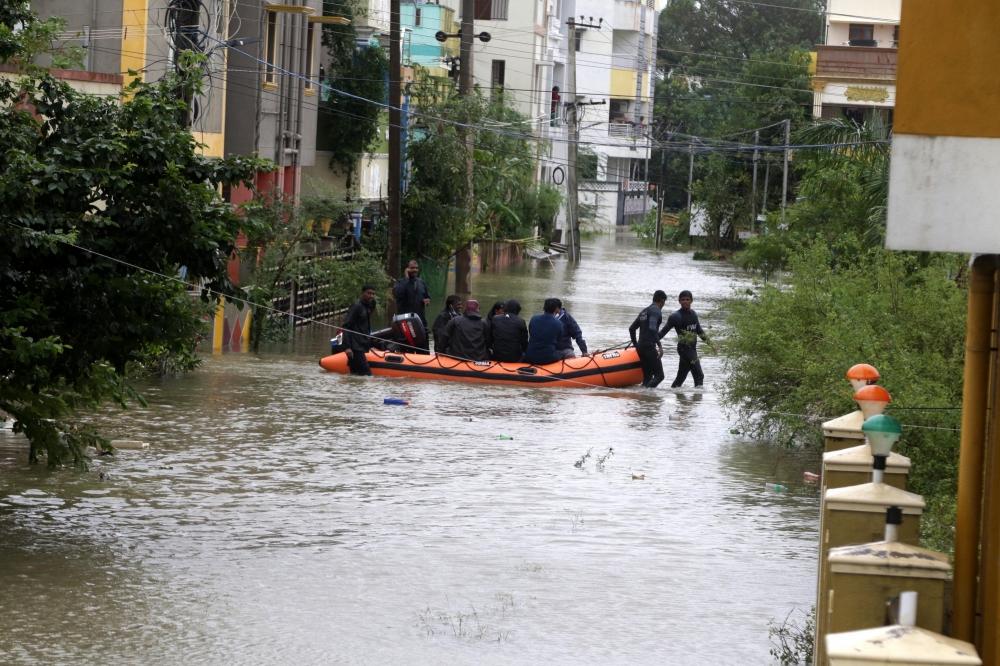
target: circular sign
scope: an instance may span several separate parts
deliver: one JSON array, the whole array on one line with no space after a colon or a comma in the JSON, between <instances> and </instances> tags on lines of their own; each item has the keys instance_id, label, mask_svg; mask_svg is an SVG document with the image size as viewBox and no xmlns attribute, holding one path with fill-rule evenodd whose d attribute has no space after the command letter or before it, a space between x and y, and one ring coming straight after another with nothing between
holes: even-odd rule
<instances>
[{"instance_id":1,"label":"circular sign","mask_svg":"<svg viewBox=\"0 0 1000 666\"><path fill-rule=\"evenodd\" d=\"M553 169L552 174L552 182L560 186L564 181L565 173L562 167L557 166Z\"/></svg>"}]
</instances>

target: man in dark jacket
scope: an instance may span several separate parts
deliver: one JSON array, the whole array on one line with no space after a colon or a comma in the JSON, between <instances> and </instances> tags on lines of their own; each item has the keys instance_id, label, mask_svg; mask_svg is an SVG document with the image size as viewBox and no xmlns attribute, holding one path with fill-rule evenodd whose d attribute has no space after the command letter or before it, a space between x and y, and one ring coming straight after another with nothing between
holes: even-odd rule
<instances>
[{"instance_id":1,"label":"man in dark jacket","mask_svg":"<svg viewBox=\"0 0 1000 666\"><path fill-rule=\"evenodd\" d=\"M576 321L562 306L562 302L556 299L559 303L560 311L558 317L563 327L563 331L556 345L556 350L564 353L562 358L573 358L573 349L572 340L575 340L580 350L581 355L587 355L588 349L582 334L582 330Z\"/></svg>"},{"instance_id":2,"label":"man in dark jacket","mask_svg":"<svg viewBox=\"0 0 1000 666\"><path fill-rule=\"evenodd\" d=\"M660 343L659 329L662 321L662 311L667 297L665 292L661 290L656 290L653 295L653 301L651 305L642 310L629 328L629 334L633 345L637 349L642 367L644 387L654 388L665 378L661 360L662 350ZM638 329L638 341L635 335Z\"/></svg>"},{"instance_id":3,"label":"man in dark jacket","mask_svg":"<svg viewBox=\"0 0 1000 666\"><path fill-rule=\"evenodd\" d=\"M534 315L529 322L529 342L525 354L525 362L540 365L551 363L572 355L572 350L557 351L556 345L563 331L563 326L558 317L561 310L561 302L555 298L548 298L543 304L543 314Z\"/></svg>"},{"instance_id":4,"label":"man in dark jacket","mask_svg":"<svg viewBox=\"0 0 1000 666\"><path fill-rule=\"evenodd\" d=\"M507 362L520 362L528 345L528 331L526 322L518 316L522 308L517 300L511 299L504 304L504 314L495 316L491 324L492 350L492 360Z\"/></svg>"},{"instance_id":5,"label":"man in dark jacket","mask_svg":"<svg viewBox=\"0 0 1000 666\"><path fill-rule=\"evenodd\" d=\"M466 301L464 314L449 321L444 329L441 340L441 346L445 354L462 360L483 361L489 359L490 336L489 325L483 320L479 311L479 305L478 301L471 299Z\"/></svg>"},{"instance_id":6,"label":"man in dark jacket","mask_svg":"<svg viewBox=\"0 0 1000 666\"><path fill-rule=\"evenodd\" d=\"M689 290L682 290L679 295L680 308L669 316L666 325L659 334L660 339L672 329L676 330L678 337L677 350L680 358L676 377L672 384L672 388L680 387L686 379L689 372L693 375L695 388L703 385L704 376L697 353L697 338L699 337L711 346L710 342L702 329L696 312L690 308L694 298Z\"/></svg>"},{"instance_id":7,"label":"man in dark jacket","mask_svg":"<svg viewBox=\"0 0 1000 666\"><path fill-rule=\"evenodd\" d=\"M437 353L443 353L444 349L440 342L445 327L451 320L461 316L462 300L460 296L453 294L447 297L444 309L439 313L434 322L432 330L434 339L434 351Z\"/></svg>"},{"instance_id":8,"label":"man in dark jacket","mask_svg":"<svg viewBox=\"0 0 1000 666\"><path fill-rule=\"evenodd\" d=\"M396 305L396 314L413 313L418 315L426 330L428 328L425 313L426 306L430 304L430 295L426 284L419 276L419 263L414 259L410 259L405 270L406 275L397 281L393 290L393 295Z\"/></svg>"},{"instance_id":9,"label":"man in dark jacket","mask_svg":"<svg viewBox=\"0 0 1000 666\"><path fill-rule=\"evenodd\" d=\"M347 355L351 374L358 375L372 375L365 355L371 349L371 317L376 305L374 287L365 284L362 288L360 298L348 311L342 326Z\"/></svg>"}]
</instances>

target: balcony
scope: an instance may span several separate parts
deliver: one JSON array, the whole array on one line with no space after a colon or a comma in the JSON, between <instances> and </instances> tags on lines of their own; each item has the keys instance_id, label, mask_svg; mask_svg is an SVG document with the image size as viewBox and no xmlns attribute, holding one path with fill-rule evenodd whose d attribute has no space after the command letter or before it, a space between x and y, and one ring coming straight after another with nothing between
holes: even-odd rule
<instances>
[{"instance_id":1,"label":"balcony","mask_svg":"<svg viewBox=\"0 0 1000 666\"><path fill-rule=\"evenodd\" d=\"M817 45L817 60L815 76L819 78L830 79L865 80L885 82L895 81L897 66L897 49L873 47Z\"/></svg>"}]
</instances>

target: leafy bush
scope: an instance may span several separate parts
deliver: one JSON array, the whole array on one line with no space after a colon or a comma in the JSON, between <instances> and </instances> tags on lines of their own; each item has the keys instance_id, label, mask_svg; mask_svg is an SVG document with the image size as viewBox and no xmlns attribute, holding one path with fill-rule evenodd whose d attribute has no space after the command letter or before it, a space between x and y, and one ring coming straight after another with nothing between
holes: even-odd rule
<instances>
[{"instance_id":1,"label":"leafy bush","mask_svg":"<svg viewBox=\"0 0 1000 666\"><path fill-rule=\"evenodd\" d=\"M956 261L952 256L928 257L873 248L857 252L851 258L818 241L792 254L786 284L766 287L731 303L730 335L726 343L729 380L722 390L724 403L733 410L743 430L792 445L819 446L821 421L854 410L851 390L841 374L858 361L875 364L894 400L888 412L904 423L904 435L896 450L913 459L910 488L930 498L923 537L929 546L948 551L951 538L948 517L954 506L940 497L955 497L959 410L951 409L960 405L965 316L965 292L948 276Z\"/></svg>"}]
</instances>

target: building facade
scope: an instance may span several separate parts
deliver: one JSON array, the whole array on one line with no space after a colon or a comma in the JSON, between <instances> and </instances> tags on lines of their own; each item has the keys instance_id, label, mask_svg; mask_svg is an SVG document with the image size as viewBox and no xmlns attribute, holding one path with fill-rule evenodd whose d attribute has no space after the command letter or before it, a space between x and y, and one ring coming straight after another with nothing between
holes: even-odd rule
<instances>
[{"instance_id":1,"label":"building facade","mask_svg":"<svg viewBox=\"0 0 1000 666\"><path fill-rule=\"evenodd\" d=\"M319 58L322 24L335 21L339 17L323 17L321 0L288 0L280 5L259 0L239 0L228 22L227 76L229 84L225 93L226 123L225 155L255 155L272 160L277 170L259 175L257 186L260 191L273 191L293 200L297 199L302 189L302 169L314 165L316 158L316 129L319 94ZM232 200L238 204L251 196L248 190L233 191Z\"/></svg>"},{"instance_id":2,"label":"building facade","mask_svg":"<svg viewBox=\"0 0 1000 666\"><path fill-rule=\"evenodd\" d=\"M506 98L531 121L539 147L539 181L560 188L565 195L570 142L575 141L566 106L577 102L579 165L591 164L592 179L578 179L583 226L606 232L621 228L643 213L646 196L635 197L635 191L645 192L645 168L651 152L650 127L658 14L656 1L546 0L511 2L504 0L480 1L476 6L475 32L490 31L492 38L488 43L476 42L474 49L475 81L482 89L503 90ZM570 66L575 61L576 91L571 91ZM556 222L559 229L566 225L565 206Z\"/></svg>"},{"instance_id":3,"label":"building facade","mask_svg":"<svg viewBox=\"0 0 1000 666\"><path fill-rule=\"evenodd\" d=\"M900 0L829 0L825 30L824 44L817 46L813 84L814 95L813 116L817 118L847 117L859 122L875 110L881 113L887 122L891 123L896 91L897 46L899 38Z\"/></svg>"}]
</instances>

